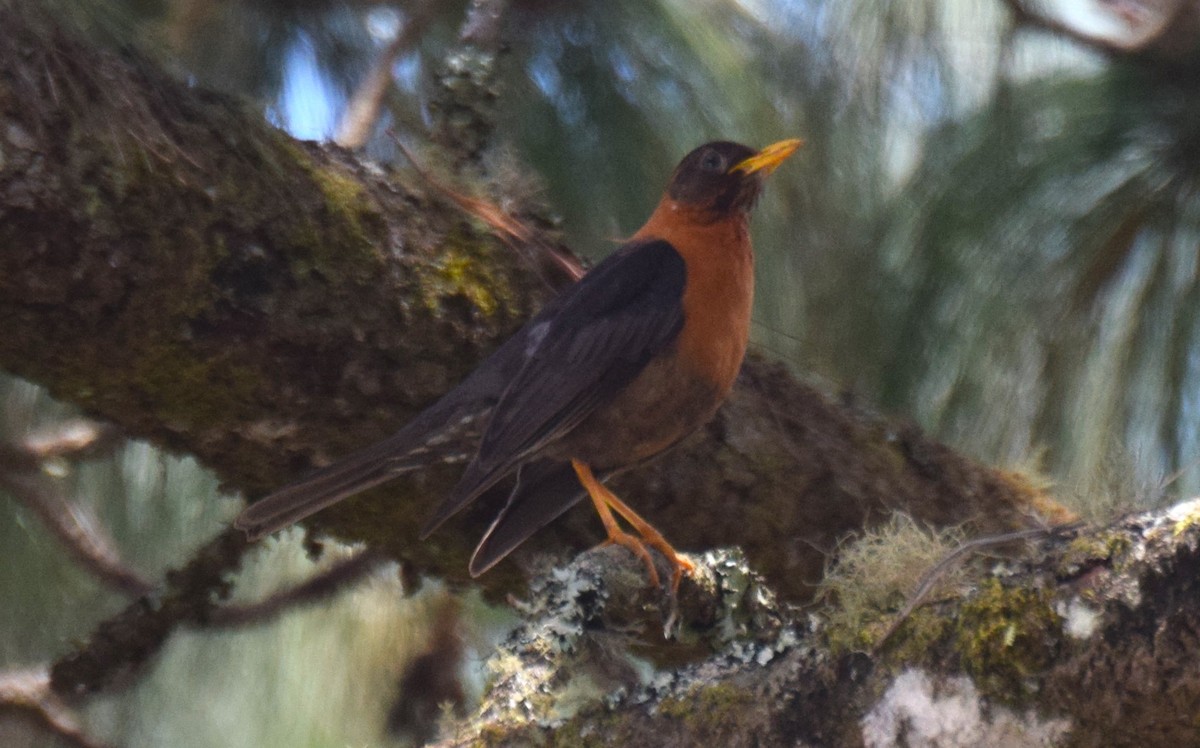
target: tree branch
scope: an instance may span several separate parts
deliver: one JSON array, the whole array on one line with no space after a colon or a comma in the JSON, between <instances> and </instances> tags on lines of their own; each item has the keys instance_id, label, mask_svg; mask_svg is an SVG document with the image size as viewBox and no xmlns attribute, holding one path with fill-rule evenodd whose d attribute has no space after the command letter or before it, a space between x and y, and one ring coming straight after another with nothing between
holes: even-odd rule
<instances>
[{"instance_id":1,"label":"tree branch","mask_svg":"<svg viewBox=\"0 0 1200 748\"><path fill-rule=\"evenodd\" d=\"M1188 0L1090 0L1086 3L1075 0L1004 0L1019 25L1049 32L1113 56L1138 55L1176 63L1194 61L1197 42L1200 37L1200 13L1195 2Z\"/></svg>"},{"instance_id":2,"label":"tree branch","mask_svg":"<svg viewBox=\"0 0 1200 748\"><path fill-rule=\"evenodd\" d=\"M149 593L153 588L152 584L122 561L114 543L93 515L81 506L67 500L56 486L45 476L0 469L0 487L32 512L55 537L82 568L104 583L127 595L137 596ZM0 445L0 461L5 450L8 445Z\"/></svg>"},{"instance_id":3,"label":"tree branch","mask_svg":"<svg viewBox=\"0 0 1200 748\"><path fill-rule=\"evenodd\" d=\"M65 495L60 481L47 474L47 461L73 459L96 454L111 448L117 440L117 430L82 419L73 419L25 437L20 443L0 443L0 488L28 509L58 541L81 567L102 582L125 594L135 596L149 593L153 585L124 562L116 545L94 514L78 502L69 500Z\"/></svg>"},{"instance_id":4,"label":"tree branch","mask_svg":"<svg viewBox=\"0 0 1200 748\"><path fill-rule=\"evenodd\" d=\"M219 601L229 593L231 575L237 571L248 545L242 534L231 529L226 531L198 550L183 568L168 573L164 588L155 596L141 598L116 615L100 624L78 648L57 660L50 668L51 687L56 694L73 697L94 693L134 676L155 656L176 628L186 625L202 626Z\"/></svg>"},{"instance_id":5,"label":"tree branch","mask_svg":"<svg viewBox=\"0 0 1200 748\"><path fill-rule=\"evenodd\" d=\"M10 714L27 717L35 724L61 739L65 744L78 748L104 748L105 744L95 740L82 728L77 717L62 700L50 688L49 674L43 668L33 668L25 670L0 671L0 717Z\"/></svg>"},{"instance_id":6,"label":"tree branch","mask_svg":"<svg viewBox=\"0 0 1200 748\"><path fill-rule=\"evenodd\" d=\"M1164 512L1136 515L1107 528L1075 529L1045 539L1030 552L984 571L976 567L968 590L915 612L874 656L834 650L827 643L838 635L813 618L776 605L738 554L709 553L701 561L702 579L722 581L691 586L683 619L693 631L707 632L712 654L674 671L639 678L629 663L624 634L642 604L637 584L620 581L642 573L636 560L620 549L608 548L586 554L533 590L526 619L491 659L494 683L476 716L438 746L473 746L483 734L492 745L581 744L599 734L607 745L720 746L829 745L1189 745L1200 737L1193 716L1200 705L1200 661L1193 657L1200 630L1200 506L1195 500ZM878 610L881 624L893 612Z\"/></svg>"},{"instance_id":7,"label":"tree branch","mask_svg":"<svg viewBox=\"0 0 1200 748\"><path fill-rule=\"evenodd\" d=\"M411 9L403 27L379 54L373 66L358 86L342 113L334 140L337 145L352 150L358 149L366 144L379 119L385 97L393 81L393 67L400 54L414 46L434 18L435 3L431 0L424 0Z\"/></svg>"},{"instance_id":8,"label":"tree branch","mask_svg":"<svg viewBox=\"0 0 1200 748\"><path fill-rule=\"evenodd\" d=\"M136 435L195 455L219 474L228 488L254 496L393 431L457 381L536 307L545 288L523 259L467 222L457 207L425 194L419 185L355 161L342 151L297 143L224 98L173 82L137 58L99 51L69 36L43 17L0 6L0 132L6 133L0 191L0 364ZM1062 514L1043 493L1023 478L977 464L919 433L796 382L782 367L751 357L729 403L704 431L652 466L623 476L616 485L684 549L738 544L786 599L806 599L837 540L900 509L931 525L974 523L982 533L1030 526L1036 514ZM418 571L465 581L468 556L495 507L480 506L455 526L419 543L416 534L434 497L448 490L456 468L437 464L320 514L309 524L384 551ZM495 594L514 589L536 551L586 548L598 538L592 517L574 512L481 581Z\"/></svg>"},{"instance_id":9,"label":"tree branch","mask_svg":"<svg viewBox=\"0 0 1200 748\"><path fill-rule=\"evenodd\" d=\"M255 603L236 605L223 605L212 610L205 617L204 625L209 628L224 627L244 627L265 623L294 608L327 599L372 573L384 560L381 555L370 551L365 551L338 562L297 585L275 593L263 600Z\"/></svg>"},{"instance_id":10,"label":"tree branch","mask_svg":"<svg viewBox=\"0 0 1200 748\"><path fill-rule=\"evenodd\" d=\"M37 12L0 8L0 130L3 134L0 186L0 365L113 422L129 433L199 457L233 489L259 494L347 450L385 436L460 377L529 314L544 292L510 251L470 224L458 210L339 152L293 141L232 101L170 81L139 58L102 52L71 37ZM430 492L450 480L446 470L392 486L402 517L396 537L411 541ZM469 556L470 540L447 538L436 554L412 544L435 570L439 553Z\"/></svg>"}]
</instances>

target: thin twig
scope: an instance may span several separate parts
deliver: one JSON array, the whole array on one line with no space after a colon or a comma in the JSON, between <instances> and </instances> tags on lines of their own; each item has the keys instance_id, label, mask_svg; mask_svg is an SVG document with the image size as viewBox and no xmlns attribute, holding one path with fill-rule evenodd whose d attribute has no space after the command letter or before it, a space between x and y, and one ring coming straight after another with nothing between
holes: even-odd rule
<instances>
[{"instance_id":1,"label":"thin twig","mask_svg":"<svg viewBox=\"0 0 1200 748\"><path fill-rule=\"evenodd\" d=\"M393 80L392 67L401 53L411 48L418 41L435 17L434 9L439 5L431 0L425 0L410 10L410 14L404 26L382 51L372 68L360 84L348 103L337 129L334 141L339 146L353 150L362 147L368 139L379 117L387 91Z\"/></svg>"},{"instance_id":2,"label":"thin twig","mask_svg":"<svg viewBox=\"0 0 1200 748\"><path fill-rule=\"evenodd\" d=\"M28 451L8 444L0 444L0 461L7 469L0 470L0 487L33 513L80 566L102 582L130 596L141 596L154 590L153 584L123 561L114 541L104 529L97 517L80 503L70 501L64 496L58 483L40 472L41 461ZM23 462L30 462L35 469L18 470L14 467Z\"/></svg>"},{"instance_id":3,"label":"thin twig","mask_svg":"<svg viewBox=\"0 0 1200 748\"><path fill-rule=\"evenodd\" d=\"M48 731L73 746L80 748L104 748L105 744L87 735L74 712L51 690L49 670L44 666L34 668L0 672L0 715L8 712L29 717L31 722Z\"/></svg>"},{"instance_id":4,"label":"thin twig","mask_svg":"<svg viewBox=\"0 0 1200 748\"><path fill-rule=\"evenodd\" d=\"M1080 522L1049 528L1035 528L977 538L963 542L924 574L905 606L894 618L882 635L872 648L872 653L878 652L908 618L916 608L924 602L926 597L955 564L968 554L1015 541L1031 539L1069 530L1081 525Z\"/></svg>"},{"instance_id":5,"label":"thin twig","mask_svg":"<svg viewBox=\"0 0 1200 748\"><path fill-rule=\"evenodd\" d=\"M372 551L366 551L339 562L302 583L293 587L276 593L257 603L238 605L227 605L216 608L210 612L204 622L205 627L241 627L260 624L273 619L294 608L328 598L371 573L385 560L383 555Z\"/></svg>"},{"instance_id":6,"label":"thin twig","mask_svg":"<svg viewBox=\"0 0 1200 748\"><path fill-rule=\"evenodd\" d=\"M462 194L433 177L420 163L412 152L393 133L389 133L399 149L409 161L414 171L428 184L465 212L483 222L508 246L524 255L534 269L538 271L544 281L553 288L564 284L549 276L543 270L548 266L559 276L569 282L575 282L584 275L584 268L566 251L547 239L541 232L505 212L491 202Z\"/></svg>"}]
</instances>

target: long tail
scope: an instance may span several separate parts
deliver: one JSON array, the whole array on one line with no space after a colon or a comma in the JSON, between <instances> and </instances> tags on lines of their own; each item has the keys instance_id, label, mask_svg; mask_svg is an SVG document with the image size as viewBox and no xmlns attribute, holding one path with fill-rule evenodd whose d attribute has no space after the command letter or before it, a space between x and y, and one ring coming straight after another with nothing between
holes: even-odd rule
<instances>
[{"instance_id":1,"label":"long tail","mask_svg":"<svg viewBox=\"0 0 1200 748\"><path fill-rule=\"evenodd\" d=\"M462 449L446 450L420 443L414 444L407 428L391 437L347 456L340 460L270 494L250 506L239 515L234 524L254 540L284 528L342 500L411 470L439 461L449 461L458 457Z\"/></svg>"},{"instance_id":2,"label":"long tail","mask_svg":"<svg viewBox=\"0 0 1200 748\"><path fill-rule=\"evenodd\" d=\"M475 453L481 431L491 410L527 357L530 329L556 312L559 302L555 300L550 303L522 329L501 346L461 383L391 436L346 457L266 496L243 511L234 524L253 540L288 526L341 500L409 471L438 462L469 459Z\"/></svg>"},{"instance_id":3,"label":"long tail","mask_svg":"<svg viewBox=\"0 0 1200 748\"><path fill-rule=\"evenodd\" d=\"M281 488L252 504L240 514L233 524L254 540L295 523L337 502L409 471L440 462L468 460L476 450L480 431L503 386L504 369L494 376L473 375L437 402L419 414L392 436L348 455L334 463Z\"/></svg>"}]
</instances>

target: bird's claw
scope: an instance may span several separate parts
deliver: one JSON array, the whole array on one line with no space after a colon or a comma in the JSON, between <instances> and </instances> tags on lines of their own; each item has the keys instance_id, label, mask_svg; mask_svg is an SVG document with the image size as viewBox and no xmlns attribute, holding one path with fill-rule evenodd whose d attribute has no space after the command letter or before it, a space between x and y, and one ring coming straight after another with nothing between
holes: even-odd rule
<instances>
[{"instance_id":1,"label":"bird's claw","mask_svg":"<svg viewBox=\"0 0 1200 748\"><path fill-rule=\"evenodd\" d=\"M640 539L628 533L620 533L619 535L611 536L597 546L602 547L615 544L627 548L645 564L650 587L660 588L661 580L651 555L646 547L648 545L661 553L673 567L669 592L671 600L675 600L684 574L690 574L695 568L695 564L680 555L668 544L664 547L656 543L651 539Z\"/></svg>"},{"instance_id":2,"label":"bird's claw","mask_svg":"<svg viewBox=\"0 0 1200 748\"><path fill-rule=\"evenodd\" d=\"M602 545L616 544L627 548L645 564L648 574L650 586L658 588L661 582L652 557L643 542L631 534L621 532L610 535Z\"/></svg>"}]
</instances>

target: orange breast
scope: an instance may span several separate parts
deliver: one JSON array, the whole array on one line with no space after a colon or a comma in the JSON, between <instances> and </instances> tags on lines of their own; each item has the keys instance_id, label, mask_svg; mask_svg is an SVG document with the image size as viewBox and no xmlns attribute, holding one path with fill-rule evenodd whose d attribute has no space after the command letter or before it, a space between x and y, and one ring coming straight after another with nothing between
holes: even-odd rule
<instances>
[{"instance_id":1,"label":"orange breast","mask_svg":"<svg viewBox=\"0 0 1200 748\"><path fill-rule=\"evenodd\" d=\"M687 279L683 299L685 322L680 336L678 352L681 359L695 368L695 373L711 381L717 388L723 398L730 390L740 368L748 344L750 315L753 299L753 257L746 217L740 214L719 221L705 223L703 215L665 197L645 225L635 234L634 239L662 239L670 242L683 257L687 268Z\"/></svg>"}]
</instances>

